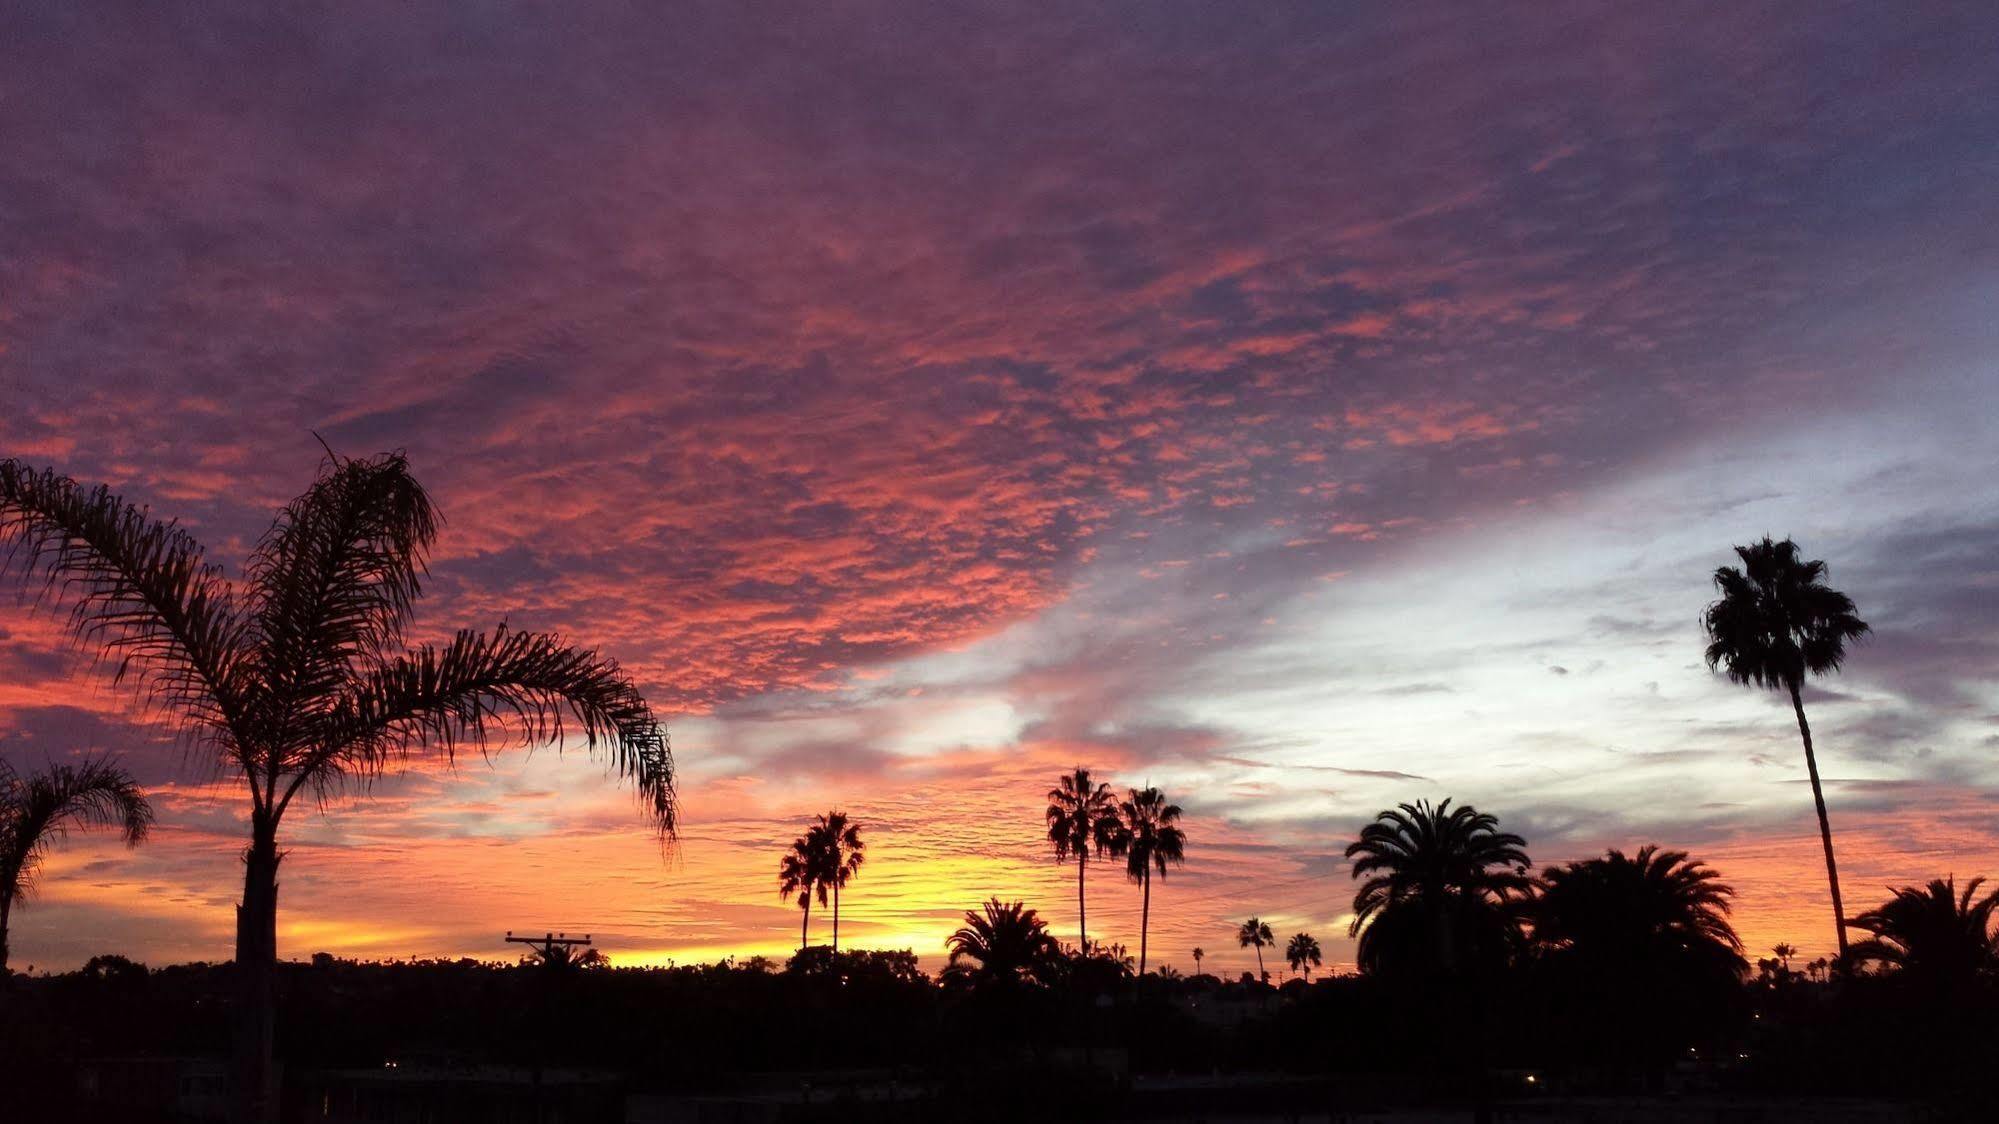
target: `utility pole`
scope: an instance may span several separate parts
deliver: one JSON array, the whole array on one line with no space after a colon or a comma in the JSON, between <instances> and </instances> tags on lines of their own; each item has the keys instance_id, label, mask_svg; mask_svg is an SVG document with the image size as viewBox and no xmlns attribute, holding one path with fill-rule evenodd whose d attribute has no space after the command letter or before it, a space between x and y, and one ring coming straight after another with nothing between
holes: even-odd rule
<instances>
[{"instance_id":1,"label":"utility pole","mask_svg":"<svg viewBox=\"0 0 1999 1124\"><path fill-rule=\"evenodd\" d=\"M568 938L565 933L546 933L541 939L530 936L517 936L509 930L504 938L506 942L523 944L537 949L543 955L543 964L554 965L559 955L565 961L570 959L578 946L586 948L592 944L592 937L587 934L579 938Z\"/></svg>"},{"instance_id":2,"label":"utility pole","mask_svg":"<svg viewBox=\"0 0 1999 1124\"><path fill-rule=\"evenodd\" d=\"M543 937L517 936L511 931L507 931L504 941L530 946L542 955L541 967L545 970L551 970L562 964L570 963L580 948L588 948L592 942L589 933L579 938L569 938L564 932L545 933ZM532 1113L535 1124L541 1124L546 1118L544 1083L544 1039L536 1038L532 1073L533 1091ZM545 993L556 980L547 977L544 970L544 982L536 988ZM543 1002L548 1002L549 997L544 993Z\"/></svg>"}]
</instances>

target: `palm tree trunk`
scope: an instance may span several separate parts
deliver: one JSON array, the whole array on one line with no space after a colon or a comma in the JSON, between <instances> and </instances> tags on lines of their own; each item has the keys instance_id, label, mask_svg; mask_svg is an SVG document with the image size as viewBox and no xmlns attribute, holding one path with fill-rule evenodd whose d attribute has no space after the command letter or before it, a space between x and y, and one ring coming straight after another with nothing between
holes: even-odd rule
<instances>
[{"instance_id":1,"label":"palm tree trunk","mask_svg":"<svg viewBox=\"0 0 1999 1124\"><path fill-rule=\"evenodd\" d=\"M1086 956L1089 950L1087 934L1085 898L1085 877L1086 855L1079 849L1077 858L1078 872L1079 941L1079 950Z\"/></svg>"},{"instance_id":2,"label":"palm tree trunk","mask_svg":"<svg viewBox=\"0 0 1999 1124\"><path fill-rule=\"evenodd\" d=\"M1836 865L1832 837L1810 730L1801 701L1800 684L1794 680L1788 685L1803 743L1806 762L1818 819L1835 919L1839 962L1845 966L1848 952L1845 918Z\"/></svg>"},{"instance_id":3,"label":"palm tree trunk","mask_svg":"<svg viewBox=\"0 0 1999 1124\"><path fill-rule=\"evenodd\" d=\"M1257 960L1259 968L1258 973L1259 982L1267 982L1267 971L1264 966L1264 962L1261 952L1261 945L1260 943L1255 946L1256 950Z\"/></svg>"},{"instance_id":4,"label":"palm tree trunk","mask_svg":"<svg viewBox=\"0 0 1999 1124\"><path fill-rule=\"evenodd\" d=\"M1141 922L1141 954L1139 962L1139 976L1144 977L1147 961L1147 943L1149 924L1150 869L1148 865L1143 881L1142 913Z\"/></svg>"},{"instance_id":5,"label":"palm tree trunk","mask_svg":"<svg viewBox=\"0 0 1999 1124\"><path fill-rule=\"evenodd\" d=\"M278 1107L274 1066L275 1000L273 986L276 959L275 926L277 899L277 872L281 857L275 843L276 822L260 810L253 813L253 842L245 854L246 866L244 900L238 911L236 970L239 991L236 1036L236 1105L240 1124L266 1124L277 1119Z\"/></svg>"},{"instance_id":6,"label":"palm tree trunk","mask_svg":"<svg viewBox=\"0 0 1999 1124\"><path fill-rule=\"evenodd\" d=\"M800 954L803 954L809 942L810 891L809 887L803 901L802 913Z\"/></svg>"},{"instance_id":7,"label":"palm tree trunk","mask_svg":"<svg viewBox=\"0 0 1999 1124\"><path fill-rule=\"evenodd\" d=\"M834 913L833 924L832 951L837 953L839 946L840 889L839 883L834 881L833 906Z\"/></svg>"},{"instance_id":8,"label":"palm tree trunk","mask_svg":"<svg viewBox=\"0 0 1999 1124\"><path fill-rule=\"evenodd\" d=\"M10 915L13 899L11 895L0 897L0 987L8 978L9 946Z\"/></svg>"}]
</instances>

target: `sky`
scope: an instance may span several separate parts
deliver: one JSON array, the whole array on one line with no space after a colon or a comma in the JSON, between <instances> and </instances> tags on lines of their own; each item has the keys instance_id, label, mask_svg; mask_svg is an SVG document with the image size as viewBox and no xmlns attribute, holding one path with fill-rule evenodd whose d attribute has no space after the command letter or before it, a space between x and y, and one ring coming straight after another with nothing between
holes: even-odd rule
<instances>
[{"instance_id":1,"label":"sky","mask_svg":"<svg viewBox=\"0 0 1999 1124\"><path fill-rule=\"evenodd\" d=\"M842 900L844 943L915 950L934 971L961 913L989 895L1025 900L1074 941L1074 878L1044 842L1045 792L1075 764L1121 786L1157 785L1185 809L1188 860L1153 887L1151 960L1233 974L1254 965L1232 934L1252 914L1352 965L1347 841L1382 807L1445 796L1496 814L1541 865L1649 843L1690 851L1724 873L1752 956L1779 942L1828 952L1831 917L1797 730L1784 698L1732 686L1702 665L1698 617L1732 543L1793 535L1875 627L1841 674L1807 693L1851 912L1932 876L1999 874L1999 316L1999 11L1986 3L1468 6L1222 4L874 5L64 5L0 2L0 450L150 504L233 567L324 456L404 450L445 515L416 638L498 623L555 631L619 658L669 722L684 803L678 844L663 850L628 793L579 747L408 765L285 821L280 955L507 958L506 930L588 931L617 964L689 963L793 949L801 916L775 892L778 855L814 813L843 808L864 826L869 858ZM115 688L13 578L0 593L0 754L18 767L112 751L149 787L160 826L142 849L74 834L13 924L14 965L58 970L111 951L155 964L230 957L248 810L235 783ZM1139 893L1110 865L1090 869L1091 936L1137 947Z\"/></svg>"}]
</instances>

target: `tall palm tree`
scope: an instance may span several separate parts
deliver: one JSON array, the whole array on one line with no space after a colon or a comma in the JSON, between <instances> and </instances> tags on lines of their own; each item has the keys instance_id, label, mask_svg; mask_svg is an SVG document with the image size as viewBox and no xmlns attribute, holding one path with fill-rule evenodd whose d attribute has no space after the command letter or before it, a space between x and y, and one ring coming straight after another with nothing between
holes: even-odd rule
<instances>
[{"instance_id":1,"label":"tall palm tree","mask_svg":"<svg viewBox=\"0 0 1999 1124\"><path fill-rule=\"evenodd\" d=\"M1994 930L1995 913L1999 913L1999 888L1979 898L1976 894L1986 879L1973 878L1959 891L1951 877L1931 881L1925 888L1899 887L1887 902L1850 920L1850 924L1873 935L1851 949L1855 961L1871 961L1892 967L1911 981L1943 990L1962 990L1979 981L1999 979L1999 933Z\"/></svg>"},{"instance_id":2,"label":"tall palm tree","mask_svg":"<svg viewBox=\"0 0 1999 1124\"><path fill-rule=\"evenodd\" d=\"M1613 848L1603 856L1545 869L1530 910L1536 945L1601 965L1614 965L1624 974L1660 978L1682 966L1733 979L1745 968L1741 943L1729 920L1733 892L1713 869L1683 853L1645 845L1633 857Z\"/></svg>"},{"instance_id":3,"label":"tall palm tree","mask_svg":"<svg viewBox=\"0 0 1999 1124\"><path fill-rule=\"evenodd\" d=\"M809 942L809 916L812 899L815 893L823 906L827 900L827 883L818 876L818 856L808 834L794 840L790 848L781 859L779 877L781 898L789 898L794 895L802 911L800 953L804 952Z\"/></svg>"},{"instance_id":4,"label":"tall palm tree","mask_svg":"<svg viewBox=\"0 0 1999 1124\"><path fill-rule=\"evenodd\" d=\"M1261 948L1275 943L1274 935L1269 925L1253 916L1239 927L1237 935L1239 947L1255 947L1258 966L1258 979L1267 982L1268 973L1264 966Z\"/></svg>"},{"instance_id":5,"label":"tall palm tree","mask_svg":"<svg viewBox=\"0 0 1999 1124\"><path fill-rule=\"evenodd\" d=\"M1073 857L1077 867L1079 950L1088 954L1085 894L1085 870L1091 856L1104 857L1114 854L1118 841L1118 825L1116 801L1108 784L1094 783L1088 770L1079 766L1063 777L1047 796L1047 837L1054 849L1056 861L1063 862Z\"/></svg>"},{"instance_id":6,"label":"tall palm tree","mask_svg":"<svg viewBox=\"0 0 1999 1124\"><path fill-rule=\"evenodd\" d=\"M830 886L832 893L833 923L832 949L837 953L839 945L840 891L857 872L864 861L865 844L861 838L859 826L851 821L844 812L834 811L818 817L818 822L808 830L808 847L814 853L818 879L823 886Z\"/></svg>"},{"instance_id":7,"label":"tall palm tree","mask_svg":"<svg viewBox=\"0 0 1999 1124\"><path fill-rule=\"evenodd\" d=\"M1302 971L1306 979L1309 980L1311 967L1322 965L1322 952L1319 944L1311 934L1302 932L1293 935L1289 940L1286 951L1287 961L1293 971Z\"/></svg>"},{"instance_id":8,"label":"tall palm tree","mask_svg":"<svg viewBox=\"0 0 1999 1124\"><path fill-rule=\"evenodd\" d=\"M1710 669L1723 668L1732 682L1788 692L1800 732L1820 830L1834 915L1839 957L1844 962L1849 945L1831 831L1810 729L1802 704L1801 691L1806 675L1823 676L1839 670L1844 660L1846 643L1870 632L1850 598L1826 585L1827 566L1822 560L1802 561L1797 545L1789 539L1776 542L1766 535L1760 542L1734 548L1743 565L1718 567L1712 579L1721 597L1706 608L1702 620L1708 640L1704 657Z\"/></svg>"},{"instance_id":9,"label":"tall palm tree","mask_svg":"<svg viewBox=\"0 0 1999 1124\"><path fill-rule=\"evenodd\" d=\"M1060 946L1034 910L1023 907L1023 902L1002 903L996 896L983 903L981 910L966 911L965 924L948 938L946 944L950 952L946 972L950 978L1007 989L1023 984L1049 981L1059 966Z\"/></svg>"},{"instance_id":10,"label":"tall palm tree","mask_svg":"<svg viewBox=\"0 0 1999 1124\"><path fill-rule=\"evenodd\" d=\"M116 827L129 847L144 841L153 821L153 810L130 775L107 760L87 758L76 765L53 765L38 773L23 777L4 761L0 761L0 981L7 977L11 911L34 890L44 855L73 827Z\"/></svg>"},{"instance_id":11,"label":"tall palm tree","mask_svg":"<svg viewBox=\"0 0 1999 1124\"><path fill-rule=\"evenodd\" d=\"M1531 885L1525 873L1530 863L1521 836L1498 831L1496 817L1445 800L1434 806L1425 800L1381 812L1346 850L1353 878L1364 879L1356 894L1350 935L1360 936L1357 958L1363 971L1407 968L1448 972L1475 960L1489 960L1510 945L1517 932L1513 907Z\"/></svg>"},{"instance_id":12,"label":"tall palm tree","mask_svg":"<svg viewBox=\"0 0 1999 1124\"><path fill-rule=\"evenodd\" d=\"M1149 922L1150 883L1155 869L1162 879L1170 866L1184 861L1185 834L1178 824L1183 809L1167 802L1158 788L1149 787L1142 790L1130 790L1126 799L1118 804L1118 846L1127 855L1127 877L1142 885L1141 944L1139 975L1145 975Z\"/></svg>"},{"instance_id":13,"label":"tall palm tree","mask_svg":"<svg viewBox=\"0 0 1999 1124\"><path fill-rule=\"evenodd\" d=\"M593 751L605 744L617 771L632 780L662 838L672 838L676 820L674 773L667 738L643 697L615 662L549 635L507 629L461 631L446 644L405 647L403 640L440 520L400 452L362 460L328 453L312 487L281 510L253 550L239 581L231 581L186 531L111 493L14 460L0 461L0 544L26 577L42 579L46 602L67 604L72 633L103 655L116 680L131 675L154 705L177 716L190 740L242 777L251 798L243 902L238 912L236 963L242 993L237 1048L239 1113L250 1120L270 1119L276 1110L272 1065L279 823L297 796L320 797L349 779L368 780L414 749L453 758L460 749L493 750L510 741L560 745L571 721Z\"/></svg>"},{"instance_id":14,"label":"tall palm tree","mask_svg":"<svg viewBox=\"0 0 1999 1124\"><path fill-rule=\"evenodd\" d=\"M1192 951L1192 957L1195 961L1196 965L1196 975L1200 974L1202 970L1201 965L1205 955L1204 949L1197 946Z\"/></svg>"}]
</instances>

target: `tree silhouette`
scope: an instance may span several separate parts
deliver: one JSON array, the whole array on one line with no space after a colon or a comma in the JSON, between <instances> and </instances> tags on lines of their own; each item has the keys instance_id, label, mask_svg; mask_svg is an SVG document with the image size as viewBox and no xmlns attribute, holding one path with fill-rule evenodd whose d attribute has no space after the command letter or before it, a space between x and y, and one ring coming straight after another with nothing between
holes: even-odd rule
<instances>
[{"instance_id":1,"label":"tree silhouette","mask_svg":"<svg viewBox=\"0 0 1999 1124\"><path fill-rule=\"evenodd\" d=\"M1258 966L1258 979L1267 983L1268 973L1264 966L1262 951L1263 947L1274 944L1274 936L1270 926L1253 916L1240 926L1237 933L1239 947L1253 947L1256 951Z\"/></svg>"},{"instance_id":2,"label":"tree silhouette","mask_svg":"<svg viewBox=\"0 0 1999 1124\"><path fill-rule=\"evenodd\" d=\"M1784 973L1789 974L1791 970L1790 961L1797 953L1796 947L1787 943L1780 943L1772 947L1772 953L1780 962L1781 967Z\"/></svg>"},{"instance_id":3,"label":"tree silhouette","mask_svg":"<svg viewBox=\"0 0 1999 1124\"><path fill-rule=\"evenodd\" d=\"M1736 1012L1744 963L1740 942L1728 920L1732 891L1713 870L1679 852L1647 845L1629 857L1621 851L1546 869L1529 908L1538 960L1530 965L1539 991L1547 993L1572 1037L1568 1049L1595 1060L1662 1064L1683 1056L1687 1043L1721 1027Z\"/></svg>"},{"instance_id":4,"label":"tree silhouette","mask_svg":"<svg viewBox=\"0 0 1999 1124\"><path fill-rule=\"evenodd\" d=\"M1322 965L1322 952L1319 944L1310 933L1297 933L1290 938L1286 950L1287 961L1293 971L1301 971L1309 981L1311 967Z\"/></svg>"},{"instance_id":5,"label":"tree silhouette","mask_svg":"<svg viewBox=\"0 0 1999 1124\"><path fill-rule=\"evenodd\" d=\"M1531 885L1525 873L1530 861L1519 836L1498 831L1496 817L1445 800L1434 806L1425 800L1381 812L1344 852L1352 860L1351 876L1363 880L1356 894L1350 934L1360 936L1357 959L1362 971L1450 972L1474 963L1490 964L1502 958L1518 937L1517 904Z\"/></svg>"},{"instance_id":6,"label":"tree silhouette","mask_svg":"<svg viewBox=\"0 0 1999 1124\"><path fill-rule=\"evenodd\" d=\"M44 855L73 827L117 827L126 843L134 847L145 839L153 821L153 811L130 775L107 760L87 758L77 765L52 765L41 772L24 777L0 759L0 982L7 977L11 913L34 890Z\"/></svg>"},{"instance_id":7,"label":"tree silhouette","mask_svg":"<svg viewBox=\"0 0 1999 1124\"><path fill-rule=\"evenodd\" d=\"M1689 954L1721 963L1732 973L1742 970L1741 944L1729 920L1733 890L1719 881L1719 873L1679 851L1662 851L1648 844L1631 857L1613 848L1602 857L1546 868L1531 909L1536 941L1548 947L1568 949L1593 957L1641 963L1661 957ZM1780 956L1789 954L1787 946L1780 946Z\"/></svg>"},{"instance_id":8,"label":"tree silhouette","mask_svg":"<svg viewBox=\"0 0 1999 1124\"><path fill-rule=\"evenodd\" d=\"M1130 790L1126 799L1119 803L1118 847L1125 852L1127 859L1127 877L1142 885L1141 944L1138 974L1145 975L1149 922L1150 884L1155 868L1162 879L1167 874L1168 864L1184 862L1185 833L1177 824L1183 811L1179 806L1167 803L1159 789L1150 787L1142 790Z\"/></svg>"},{"instance_id":9,"label":"tree silhouette","mask_svg":"<svg viewBox=\"0 0 1999 1124\"><path fill-rule=\"evenodd\" d=\"M1197 946L1192 950L1191 954L1196 964L1196 975L1200 974L1202 970L1201 965L1205 955L1204 949Z\"/></svg>"},{"instance_id":10,"label":"tree silhouette","mask_svg":"<svg viewBox=\"0 0 1999 1124\"><path fill-rule=\"evenodd\" d=\"M832 949L837 953L839 946L840 895L842 889L857 873L864 860L865 845L858 826L842 811L834 811L818 817L818 822L809 829L805 838L823 903L825 888L830 886L832 895L833 921Z\"/></svg>"},{"instance_id":11,"label":"tree silhouette","mask_svg":"<svg viewBox=\"0 0 1999 1124\"><path fill-rule=\"evenodd\" d=\"M1113 854L1118 836L1117 804L1108 784L1094 783L1088 770L1079 766L1071 774L1063 776L1047 796L1047 836L1059 863L1074 858L1077 866L1077 889L1079 920L1079 950L1088 954L1085 893L1085 869L1091 856L1103 857Z\"/></svg>"},{"instance_id":12,"label":"tree silhouette","mask_svg":"<svg viewBox=\"0 0 1999 1124\"><path fill-rule=\"evenodd\" d=\"M252 799L235 962L242 993L237 1048L239 1113L256 1121L276 1112L272 1072L279 822L299 794L320 798L349 778L370 779L413 748L452 758L461 747L489 751L509 741L560 745L569 719L592 750L607 743L618 773L633 780L662 837L672 837L676 815L673 769L667 739L650 708L615 662L547 635L509 630L461 631L446 645L404 648L403 639L440 521L401 453L352 460L329 452L311 488L282 509L251 555L240 582L230 581L185 531L110 493L13 460L0 461L0 541L13 544L6 558L27 576L43 578L45 601L68 604L70 631L100 654L118 681L130 675L151 702L177 717L190 740L242 775Z\"/></svg>"},{"instance_id":13,"label":"tree silhouette","mask_svg":"<svg viewBox=\"0 0 1999 1124\"><path fill-rule=\"evenodd\" d=\"M1999 888L1979 898L1976 894L1986 879L1974 877L1959 891L1951 877L1930 881L1925 888L1899 887L1888 901L1851 919L1850 924L1872 935L1851 949L1855 962L1875 962L1892 968L1908 982L1941 993L1969 990L1973 985L1999 979L1999 933L1994 932L1994 916L1999 910Z\"/></svg>"},{"instance_id":14,"label":"tree silhouette","mask_svg":"<svg viewBox=\"0 0 1999 1124\"><path fill-rule=\"evenodd\" d=\"M1710 669L1721 668L1732 682L1788 692L1800 732L1818 820L1834 914L1840 962L1845 962L1849 947L1831 831L1810 729L1802 704L1801 691L1806 675L1823 676L1838 670L1844 660L1846 643L1867 634L1869 626L1856 615L1853 600L1823 583L1828 570L1823 560L1802 561L1797 545L1788 539L1776 543L1766 535L1760 542L1734 548L1743 566L1717 568L1712 579L1721 597L1706 608L1702 620L1708 640L1704 657Z\"/></svg>"},{"instance_id":15,"label":"tree silhouette","mask_svg":"<svg viewBox=\"0 0 1999 1124\"><path fill-rule=\"evenodd\" d=\"M779 893L781 898L789 898L795 895L802 912L800 950L802 954L809 943L809 918L811 903L815 892L822 906L827 902L827 884L818 875L818 856L808 835L795 839L780 861L779 880Z\"/></svg>"},{"instance_id":16,"label":"tree silhouette","mask_svg":"<svg viewBox=\"0 0 1999 1124\"><path fill-rule=\"evenodd\" d=\"M1002 903L996 896L983 903L981 910L966 911L965 924L948 938L949 960L946 970L948 978L980 986L1007 989L1030 983L1047 983L1060 968L1060 947L1034 909L1023 908L1023 902Z\"/></svg>"},{"instance_id":17,"label":"tree silhouette","mask_svg":"<svg viewBox=\"0 0 1999 1124\"><path fill-rule=\"evenodd\" d=\"M1657 979L1704 974L1711 979L1734 980L1745 968L1740 941L1729 920L1733 892L1711 868L1678 851L1664 851L1648 844L1631 857L1613 848L1603 856L1546 869L1530 909L1537 945L1601 968L1605 975L1642 976ZM1779 946L1781 955L1789 954L1788 946Z\"/></svg>"}]
</instances>

